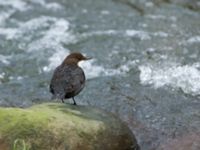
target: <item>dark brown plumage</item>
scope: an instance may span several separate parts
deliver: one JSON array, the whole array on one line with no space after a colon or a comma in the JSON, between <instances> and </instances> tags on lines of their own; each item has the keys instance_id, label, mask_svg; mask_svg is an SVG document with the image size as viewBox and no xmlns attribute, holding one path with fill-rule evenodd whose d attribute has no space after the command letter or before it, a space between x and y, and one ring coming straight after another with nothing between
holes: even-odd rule
<instances>
[{"instance_id":1,"label":"dark brown plumage","mask_svg":"<svg viewBox=\"0 0 200 150\"><path fill-rule=\"evenodd\" d=\"M61 99L64 104L64 99L72 98L73 100L75 106L76 104L76 103L74 99L75 96L80 93L80 91L84 88L85 84L85 75L82 69L78 66L78 62L84 60L86 60L91 59L82 55L81 53L75 52L76 53L72 53L66 57L62 63L55 69L53 76L51 80L50 87L50 92L53 94L52 99Z\"/></svg>"}]
</instances>

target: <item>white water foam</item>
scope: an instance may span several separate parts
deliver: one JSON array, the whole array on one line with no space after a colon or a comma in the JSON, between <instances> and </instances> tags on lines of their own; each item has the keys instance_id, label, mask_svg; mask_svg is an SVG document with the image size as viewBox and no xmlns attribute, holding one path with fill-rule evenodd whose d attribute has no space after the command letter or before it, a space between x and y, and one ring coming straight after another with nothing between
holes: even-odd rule
<instances>
[{"instance_id":1,"label":"white water foam","mask_svg":"<svg viewBox=\"0 0 200 150\"><path fill-rule=\"evenodd\" d=\"M43 69L44 72L50 72L48 71L55 69L59 64L60 66L60 64L69 53L69 51L65 50L61 50L55 53L49 58L48 59L49 65L48 66L44 66Z\"/></svg>"},{"instance_id":2,"label":"white water foam","mask_svg":"<svg viewBox=\"0 0 200 150\"><path fill-rule=\"evenodd\" d=\"M1 55L0 53L0 62L1 62L7 65L10 64L9 59L12 57L10 56Z\"/></svg>"},{"instance_id":3,"label":"white water foam","mask_svg":"<svg viewBox=\"0 0 200 150\"><path fill-rule=\"evenodd\" d=\"M44 6L48 9L50 9L55 11L58 10L62 10L63 8L60 4L53 2L52 3L48 3Z\"/></svg>"},{"instance_id":4,"label":"white water foam","mask_svg":"<svg viewBox=\"0 0 200 150\"><path fill-rule=\"evenodd\" d=\"M100 13L103 15L109 15L110 13L110 11L106 10L102 10Z\"/></svg>"},{"instance_id":5,"label":"white water foam","mask_svg":"<svg viewBox=\"0 0 200 150\"><path fill-rule=\"evenodd\" d=\"M48 9L55 10L53 11L59 10L63 8L61 5L55 2L49 2L49 3L44 0L33 0L32 2L36 4L38 4L43 7L47 9Z\"/></svg>"},{"instance_id":6,"label":"white water foam","mask_svg":"<svg viewBox=\"0 0 200 150\"><path fill-rule=\"evenodd\" d=\"M27 3L21 0L1 0L0 3L0 5L5 6L10 6L15 9L21 11L25 11L30 8L27 4Z\"/></svg>"},{"instance_id":7,"label":"white water foam","mask_svg":"<svg viewBox=\"0 0 200 150\"><path fill-rule=\"evenodd\" d=\"M17 29L13 28L0 28L0 35L6 36L4 37L7 39L13 39L13 36L14 38L17 32Z\"/></svg>"},{"instance_id":8,"label":"white water foam","mask_svg":"<svg viewBox=\"0 0 200 150\"><path fill-rule=\"evenodd\" d=\"M15 13L15 11L14 10L10 10L5 12L0 12L0 26L4 26L5 22L9 17Z\"/></svg>"},{"instance_id":9,"label":"white water foam","mask_svg":"<svg viewBox=\"0 0 200 150\"><path fill-rule=\"evenodd\" d=\"M185 93L193 95L199 95L200 91L200 72L199 68L200 64L197 63L192 65L186 65L182 66L175 63L174 64L167 66L168 65L163 66L149 65L143 65L139 66L140 71L141 71L140 75L140 79L142 84L147 85L149 84L154 86L155 88L159 88L165 86L170 86L174 88L181 88Z\"/></svg>"},{"instance_id":10,"label":"white water foam","mask_svg":"<svg viewBox=\"0 0 200 150\"><path fill-rule=\"evenodd\" d=\"M96 31L85 33L84 33L80 35L79 34L79 38L87 38L93 36L100 36L104 35L109 36L116 36L129 37L133 38L132 37L138 38L142 40L150 40L152 36L158 37L165 38L169 36L169 34L165 32L161 31L155 32L148 32L140 30L129 29L125 30L117 30L109 29L111 30Z\"/></svg>"},{"instance_id":11,"label":"white water foam","mask_svg":"<svg viewBox=\"0 0 200 150\"><path fill-rule=\"evenodd\" d=\"M129 72L131 68L133 68L134 65L138 62L137 60L128 62L127 63L122 65L115 69L106 68L102 66L99 66L95 64L96 60L92 60L88 61L83 61L78 64L85 70L86 76L88 79L104 76L109 76L120 75L124 75L128 72Z\"/></svg>"},{"instance_id":12,"label":"white water foam","mask_svg":"<svg viewBox=\"0 0 200 150\"><path fill-rule=\"evenodd\" d=\"M148 18L156 20L165 19L166 19L166 16L160 15L149 15L151 14L145 16Z\"/></svg>"},{"instance_id":13,"label":"white water foam","mask_svg":"<svg viewBox=\"0 0 200 150\"><path fill-rule=\"evenodd\" d=\"M2 82L1 80L4 79L5 73L3 72L4 73L0 73L0 85Z\"/></svg>"},{"instance_id":14,"label":"white water foam","mask_svg":"<svg viewBox=\"0 0 200 150\"><path fill-rule=\"evenodd\" d=\"M191 37L187 39L185 39L179 42L178 44L180 45L184 45L185 46L189 44L196 44L200 43L200 36L198 35Z\"/></svg>"},{"instance_id":15,"label":"white water foam","mask_svg":"<svg viewBox=\"0 0 200 150\"><path fill-rule=\"evenodd\" d=\"M112 29L110 30L97 31L87 32L89 33L84 33L79 36L82 38L87 38L92 36L96 36L109 35L107 36L114 35L118 35L119 33L119 31L113 30Z\"/></svg>"},{"instance_id":16,"label":"white water foam","mask_svg":"<svg viewBox=\"0 0 200 150\"><path fill-rule=\"evenodd\" d=\"M142 40L148 40L152 38L148 35L150 34L144 31L132 30L133 29L129 30L126 30L125 33L127 36L134 37L138 37Z\"/></svg>"},{"instance_id":17,"label":"white water foam","mask_svg":"<svg viewBox=\"0 0 200 150\"><path fill-rule=\"evenodd\" d=\"M83 61L79 63L79 67L80 65L83 69L86 75L86 78L89 79L101 76L104 76L106 74L110 74L114 73L110 70L107 70L103 67L102 66L94 65L95 60L94 62L94 60L89 60L91 61L87 61L83 62ZM110 71L109 73L107 72Z\"/></svg>"},{"instance_id":18,"label":"white water foam","mask_svg":"<svg viewBox=\"0 0 200 150\"><path fill-rule=\"evenodd\" d=\"M45 32L43 37L42 38L32 42L28 47L28 51L35 51L43 49L50 49L54 50L61 51L65 49L62 45L62 43L68 44L67 43L73 42L75 37L73 35L69 30L69 22L63 19L53 19L54 21L55 22L51 25L49 30Z\"/></svg>"},{"instance_id":19,"label":"white water foam","mask_svg":"<svg viewBox=\"0 0 200 150\"><path fill-rule=\"evenodd\" d=\"M33 3L38 4L43 7L47 9L54 10L59 10L63 8L61 5L55 2L47 2L44 0L33 0L29 1L32 3L27 3L26 1L20 0L1 0L0 3L0 5L4 6L8 6L14 8L15 10L24 11L28 10L29 9L33 7L29 4Z\"/></svg>"},{"instance_id":20,"label":"white water foam","mask_svg":"<svg viewBox=\"0 0 200 150\"><path fill-rule=\"evenodd\" d=\"M89 79L90 79L103 76L107 76L120 75L124 74L127 70L128 69L124 66L122 66L118 69L109 69L105 68L102 66L95 65L96 60L91 60L89 61L83 61L78 64L83 68L84 72L85 70L86 78Z\"/></svg>"},{"instance_id":21,"label":"white water foam","mask_svg":"<svg viewBox=\"0 0 200 150\"><path fill-rule=\"evenodd\" d=\"M19 25L19 29L20 31L18 32L28 32L33 31L39 28L44 27L48 27L50 23L55 22L57 19L53 17L47 16L39 16L41 17L33 18L25 22L20 22Z\"/></svg>"},{"instance_id":22,"label":"white water foam","mask_svg":"<svg viewBox=\"0 0 200 150\"><path fill-rule=\"evenodd\" d=\"M119 74L119 71L114 70L110 69L107 69L107 70L101 66L94 65L95 60L92 60L88 61L81 61L79 64L83 69L86 75L86 78L89 79L94 78L100 76ZM61 63L64 59L69 53L69 51L58 51L58 52L53 54L48 60L49 61L49 65L48 66L44 66L43 69L44 72L48 72L55 69L57 66L61 64Z\"/></svg>"},{"instance_id":23,"label":"white water foam","mask_svg":"<svg viewBox=\"0 0 200 150\"><path fill-rule=\"evenodd\" d=\"M150 15L146 15L146 17L154 20L162 20L160 19L165 20L169 20L175 22L177 21L177 20L176 16L171 16L169 17L161 15L156 15L148 14Z\"/></svg>"},{"instance_id":24,"label":"white water foam","mask_svg":"<svg viewBox=\"0 0 200 150\"><path fill-rule=\"evenodd\" d=\"M151 38L148 32L137 30L132 29L122 30L117 30L109 29L111 30L95 31L91 32L82 34L83 35L80 35L81 38L85 38L93 36L100 36L104 35L111 36L119 36L130 37L134 37L138 38L142 40L147 40L151 39Z\"/></svg>"},{"instance_id":25,"label":"white water foam","mask_svg":"<svg viewBox=\"0 0 200 150\"><path fill-rule=\"evenodd\" d=\"M4 71L3 73L0 73L0 79L3 79L5 75Z\"/></svg>"},{"instance_id":26,"label":"white water foam","mask_svg":"<svg viewBox=\"0 0 200 150\"><path fill-rule=\"evenodd\" d=\"M32 33L37 30L41 28L43 28L48 27L51 22L56 22L56 18L44 16L41 16L37 18L34 18L25 22L17 22L18 26L17 28L0 28L0 34L4 34L5 35L7 39L19 39L19 38L26 41L31 38L32 34L29 33L33 32Z\"/></svg>"},{"instance_id":27,"label":"white water foam","mask_svg":"<svg viewBox=\"0 0 200 150\"><path fill-rule=\"evenodd\" d=\"M66 49L62 46L62 43L73 43L75 40L76 42L75 37L69 28L70 24L67 20L61 18L57 18L45 16L39 16L41 17L31 19L26 22L20 23L18 28L0 28L0 34L1 34L5 35L7 39L19 39L29 45L27 47L27 52L36 51L47 49L57 50L57 51ZM36 36L35 34L40 37L36 40L32 40L33 37Z\"/></svg>"},{"instance_id":28,"label":"white water foam","mask_svg":"<svg viewBox=\"0 0 200 150\"><path fill-rule=\"evenodd\" d=\"M89 79L90 79L102 76L107 76L120 75L124 75L138 62L137 60L128 62L126 64L122 65L118 68L116 69L112 69L104 68L104 67L100 65L96 65L96 60L94 59L87 61L81 61L79 64L80 67L82 67L86 75L86 78ZM63 50L62 50L53 54L48 60L49 64L48 65L43 67L42 69L44 72L48 72L55 69L64 59L69 53L69 51ZM85 53L84 55L86 55Z\"/></svg>"},{"instance_id":29,"label":"white water foam","mask_svg":"<svg viewBox=\"0 0 200 150\"><path fill-rule=\"evenodd\" d=\"M151 34L154 36L162 37L165 38L169 36L169 34L168 33L161 31L159 31Z\"/></svg>"},{"instance_id":30,"label":"white water foam","mask_svg":"<svg viewBox=\"0 0 200 150\"><path fill-rule=\"evenodd\" d=\"M186 41L191 44L196 43L200 43L200 36L195 36L190 38Z\"/></svg>"}]
</instances>

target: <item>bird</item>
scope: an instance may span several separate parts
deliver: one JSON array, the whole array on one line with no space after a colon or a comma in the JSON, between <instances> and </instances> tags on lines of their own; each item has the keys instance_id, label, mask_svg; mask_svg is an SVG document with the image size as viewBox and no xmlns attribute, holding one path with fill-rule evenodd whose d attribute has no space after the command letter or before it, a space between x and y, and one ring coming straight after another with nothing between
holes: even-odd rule
<instances>
[{"instance_id":1,"label":"bird","mask_svg":"<svg viewBox=\"0 0 200 150\"><path fill-rule=\"evenodd\" d=\"M64 99L67 99L72 98L74 106L75 105L77 105L75 100L74 97L80 93L84 87L85 85L85 76L84 72L82 68L78 66L78 63L81 61L88 60L92 58L90 57L86 57L82 54L79 52L74 52L70 54L69 54L59 66L55 69L52 77L50 83L49 89L52 94L52 99L61 99L64 104Z\"/></svg>"}]
</instances>

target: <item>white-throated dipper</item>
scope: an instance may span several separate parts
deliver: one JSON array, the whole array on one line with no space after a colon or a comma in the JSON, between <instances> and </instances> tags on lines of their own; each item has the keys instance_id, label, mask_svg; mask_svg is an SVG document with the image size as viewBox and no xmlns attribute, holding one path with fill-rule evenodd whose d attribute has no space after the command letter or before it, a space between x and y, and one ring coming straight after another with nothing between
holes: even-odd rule
<instances>
[{"instance_id":1,"label":"white-throated dipper","mask_svg":"<svg viewBox=\"0 0 200 150\"><path fill-rule=\"evenodd\" d=\"M67 56L61 64L55 70L53 76L51 80L50 87L50 92L53 94L52 99L61 99L64 104L64 99L72 98L74 103L75 106L76 104L76 103L74 99L75 96L80 93L80 91L84 88L85 84L85 75L82 69L78 66L78 62L83 60L87 60L91 59L84 56L80 53L78 52L74 52Z\"/></svg>"}]
</instances>

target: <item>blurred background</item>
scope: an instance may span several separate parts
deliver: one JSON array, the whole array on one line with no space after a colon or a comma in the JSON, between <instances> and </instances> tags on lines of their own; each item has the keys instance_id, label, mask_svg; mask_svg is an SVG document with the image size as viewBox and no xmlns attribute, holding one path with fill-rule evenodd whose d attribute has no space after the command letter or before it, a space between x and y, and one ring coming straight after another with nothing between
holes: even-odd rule
<instances>
[{"instance_id":1,"label":"blurred background","mask_svg":"<svg viewBox=\"0 0 200 150\"><path fill-rule=\"evenodd\" d=\"M114 113L127 123L132 130L138 140L142 150L200 150L200 0L5 0L0 0L0 106L25 107L38 103L50 101L49 84L53 71L70 52L78 51L94 59L80 64L85 72L87 80L86 86L82 92L76 97L76 102L80 105L84 105L95 106Z\"/></svg>"}]
</instances>

